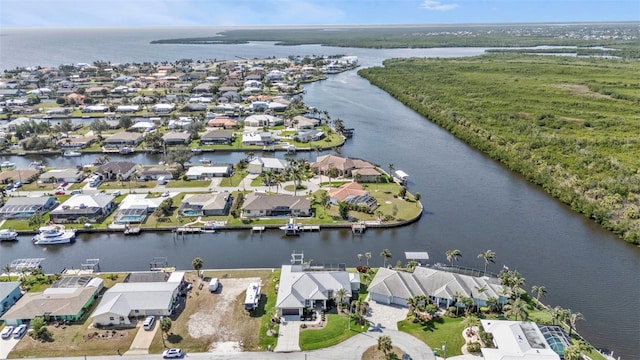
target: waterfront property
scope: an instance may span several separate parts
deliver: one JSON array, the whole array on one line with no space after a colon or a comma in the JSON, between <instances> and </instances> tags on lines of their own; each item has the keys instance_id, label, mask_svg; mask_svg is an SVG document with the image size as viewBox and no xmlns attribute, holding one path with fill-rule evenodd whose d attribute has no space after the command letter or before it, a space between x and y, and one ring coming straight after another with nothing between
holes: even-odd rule
<instances>
[{"instance_id":1,"label":"waterfront property","mask_svg":"<svg viewBox=\"0 0 640 360\"><path fill-rule=\"evenodd\" d=\"M164 178L165 180L169 180L173 179L173 174L176 170L175 168L159 167L139 167L136 171L135 177L137 181L144 181L157 180L160 178Z\"/></svg>"},{"instance_id":2,"label":"waterfront property","mask_svg":"<svg viewBox=\"0 0 640 360\"><path fill-rule=\"evenodd\" d=\"M40 175L40 181L44 183L61 183L65 182L70 183L78 183L82 181L86 176L84 172L75 168L62 168L60 169L52 169Z\"/></svg>"},{"instance_id":3,"label":"waterfront property","mask_svg":"<svg viewBox=\"0 0 640 360\"><path fill-rule=\"evenodd\" d=\"M222 216L227 214L230 207L232 198L230 192L222 192L224 193L204 194L189 194L184 196L179 212L183 216Z\"/></svg>"},{"instance_id":4,"label":"waterfront property","mask_svg":"<svg viewBox=\"0 0 640 360\"><path fill-rule=\"evenodd\" d=\"M225 164L220 165L208 166L190 166L185 175L187 180L200 180L209 179L217 177L229 177L232 172L232 166Z\"/></svg>"},{"instance_id":5,"label":"waterfront property","mask_svg":"<svg viewBox=\"0 0 640 360\"><path fill-rule=\"evenodd\" d=\"M0 282L0 300L1 304L0 309L0 315L4 314L11 307L22 297L22 293L20 289L21 282L17 281L13 281L11 282Z\"/></svg>"},{"instance_id":6,"label":"waterfront property","mask_svg":"<svg viewBox=\"0 0 640 360\"><path fill-rule=\"evenodd\" d=\"M276 158L268 158L261 157L251 160L247 167L247 172L251 174L260 174L264 172L270 171L276 173L283 173L287 167L289 163L285 160Z\"/></svg>"},{"instance_id":7,"label":"waterfront property","mask_svg":"<svg viewBox=\"0 0 640 360\"><path fill-rule=\"evenodd\" d=\"M103 143L105 147L113 147L117 148L125 146L129 146L134 147L141 143L143 138L143 134L136 132L128 132L124 131L119 133L114 134L104 140Z\"/></svg>"},{"instance_id":8,"label":"waterfront property","mask_svg":"<svg viewBox=\"0 0 640 360\"><path fill-rule=\"evenodd\" d=\"M108 194L103 194L100 193L91 195L78 194L73 196L50 212L50 220L56 223L74 223L83 217L85 222L96 223L101 221L113 211L116 207L115 201L115 196Z\"/></svg>"},{"instance_id":9,"label":"waterfront property","mask_svg":"<svg viewBox=\"0 0 640 360\"><path fill-rule=\"evenodd\" d=\"M162 139L167 146L182 145L187 145L190 141L190 134L185 132L174 132L176 131L165 134L162 138Z\"/></svg>"},{"instance_id":10,"label":"waterfront property","mask_svg":"<svg viewBox=\"0 0 640 360\"><path fill-rule=\"evenodd\" d=\"M337 188L333 188L329 189L328 194L331 203L336 205L343 202L360 207L366 208L372 213L378 206L377 200L370 195L359 183L353 182L349 182L341 185Z\"/></svg>"},{"instance_id":11,"label":"waterfront property","mask_svg":"<svg viewBox=\"0 0 640 360\"><path fill-rule=\"evenodd\" d=\"M227 145L231 144L234 140L234 134L232 131L224 130L210 130L201 136L200 141L200 145Z\"/></svg>"},{"instance_id":12,"label":"waterfront property","mask_svg":"<svg viewBox=\"0 0 640 360\"><path fill-rule=\"evenodd\" d=\"M484 359L489 360L498 360L515 358L525 360L560 360L564 353L564 349L572 344L566 333L561 329L558 331L557 327L552 327L540 326L533 322L529 322L498 320L481 320L481 325L487 333L492 334L494 348L481 348Z\"/></svg>"},{"instance_id":13,"label":"waterfront property","mask_svg":"<svg viewBox=\"0 0 640 360\"><path fill-rule=\"evenodd\" d=\"M16 218L24 219L32 216L37 213L43 213L52 208L56 203L56 198L52 196L45 196L41 197L11 197L0 209L0 216L5 219Z\"/></svg>"},{"instance_id":14,"label":"waterfront property","mask_svg":"<svg viewBox=\"0 0 640 360\"><path fill-rule=\"evenodd\" d=\"M114 180L128 180L132 175L135 172L137 164L132 162L122 161L116 161L110 162L100 166L94 173L102 177L102 179L107 181Z\"/></svg>"},{"instance_id":15,"label":"waterfront property","mask_svg":"<svg viewBox=\"0 0 640 360\"><path fill-rule=\"evenodd\" d=\"M354 170L359 169L375 169L374 165L364 160L347 158L330 154L328 155L318 156L315 163L311 165L314 172L323 175L327 175L329 170L335 168L338 172L338 176L351 177Z\"/></svg>"},{"instance_id":16,"label":"waterfront property","mask_svg":"<svg viewBox=\"0 0 640 360\"><path fill-rule=\"evenodd\" d=\"M327 302L333 300L335 295L338 290L342 289L346 290L343 302L347 304L355 292L356 295L360 286L358 275L352 276L344 270L330 270L323 267L311 267L305 264L301 258L293 264L282 266L276 302L276 307L279 316L288 315L296 315L301 316L305 308L327 309Z\"/></svg>"},{"instance_id":17,"label":"waterfront property","mask_svg":"<svg viewBox=\"0 0 640 360\"><path fill-rule=\"evenodd\" d=\"M116 284L105 292L100 303L91 316L94 326L103 325L131 325L130 317L153 316L167 316L171 315L179 300L180 292L184 290L184 272L173 272L165 282L133 282L131 277L128 282Z\"/></svg>"},{"instance_id":18,"label":"waterfront property","mask_svg":"<svg viewBox=\"0 0 640 360\"><path fill-rule=\"evenodd\" d=\"M433 304L446 308L453 305L460 306L458 302L458 295L471 298L475 306L486 306L486 300L492 297L498 299L498 304L506 304L508 299L504 294L498 278L482 277L477 277L459 274L423 267L416 267L413 273L393 270L385 268L380 268L368 288L372 300L380 303L407 306L407 299L417 296L427 296ZM479 292L481 288L486 290Z\"/></svg>"},{"instance_id":19,"label":"waterfront property","mask_svg":"<svg viewBox=\"0 0 640 360\"><path fill-rule=\"evenodd\" d=\"M36 317L47 317L51 320L60 320L73 322L78 321L97 298L103 286L103 282L101 278L73 277L63 277L50 287L42 292L31 293L31 292L24 294L0 319L5 321L9 325L28 324L30 320Z\"/></svg>"},{"instance_id":20,"label":"waterfront property","mask_svg":"<svg viewBox=\"0 0 640 360\"><path fill-rule=\"evenodd\" d=\"M257 193L253 192L246 195L244 203L242 207L242 213L241 217L246 218L269 217L278 216L282 217L287 216L299 217L297 216L307 217L312 215L311 202L303 196L299 196L280 194L274 194L268 195L264 193Z\"/></svg>"},{"instance_id":21,"label":"waterfront property","mask_svg":"<svg viewBox=\"0 0 640 360\"><path fill-rule=\"evenodd\" d=\"M114 223L117 224L123 225L135 223L144 223L148 215L154 212L164 200L162 197L150 198L143 194L128 194L122 201L114 218Z\"/></svg>"},{"instance_id":22,"label":"waterfront property","mask_svg":"<svg viewBox=\"0 0 640 360\"><path fill-rule=\"evenodd\" d=\"M24 183L30 183L37 179L40 172L34 169L15 169L11 170L0 172L0 183L4 184L8 184L12 183L15 184L19 182Z\"/></svg>"}]
</instances>

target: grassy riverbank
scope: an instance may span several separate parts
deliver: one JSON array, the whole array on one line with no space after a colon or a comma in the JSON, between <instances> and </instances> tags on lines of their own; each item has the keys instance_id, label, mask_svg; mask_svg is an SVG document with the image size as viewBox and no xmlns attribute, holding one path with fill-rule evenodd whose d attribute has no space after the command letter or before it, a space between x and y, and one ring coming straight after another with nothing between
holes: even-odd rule
<instances>
[{"instance_id":1,"label":"grassy riverbank","mask_svg":"<svg viewBox=\"0 0 640 360\"><path fill-rule=\"evenodd\" d=\"M550 194L632 243L640 245L640 158L640 142L637 136L640 131L638 108L640 101L640 64L621 60L497 54L479 57L459 59L410 59L388 60L382 67L359 70L360 74L405 104L446 129L456 136L542 187Z\"/></svg>"}]
</instances>

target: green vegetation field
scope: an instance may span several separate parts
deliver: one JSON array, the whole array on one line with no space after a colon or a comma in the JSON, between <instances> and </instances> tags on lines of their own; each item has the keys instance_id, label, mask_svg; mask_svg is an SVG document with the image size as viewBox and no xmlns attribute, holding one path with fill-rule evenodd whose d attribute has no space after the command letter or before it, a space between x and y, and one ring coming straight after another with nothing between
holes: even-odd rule
<instances>
[{"instance_id":1,"label":"green vegetation field","mask_svg":"<svg viewBox=\"0 0 640 360\"><path fill-rule=\"evenodd\" d=\"M636 61L607 59L497 54L472 58L452 59L390 59L381 67L359 70L360 74L405 104L458 137L544 188L547 192L634 244L640 244L640 124L640 64Z\"/></svg>"}]
</instances>

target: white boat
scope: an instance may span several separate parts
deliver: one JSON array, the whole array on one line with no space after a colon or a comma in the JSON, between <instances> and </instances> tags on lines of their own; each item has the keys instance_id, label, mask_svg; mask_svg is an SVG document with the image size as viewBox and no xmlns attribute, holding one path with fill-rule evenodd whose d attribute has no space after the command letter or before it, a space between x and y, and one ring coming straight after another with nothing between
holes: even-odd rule
<instances>
[{"instance_id":1,"label":"white boat","mask_svg":"<svg viewBox=\"0 0 640 360\"><path fill-rule=\"evenodd\" d=\"M301 226L297 224L294 223L294 219L290 218L288 223L285 225L280 227L281 230L284 230L286 236L287 235L298 235L299 231L301 230Z\"/></svg>"},{"instance_id":2,"label":"white boat","mask_svg":"<svg viewBox=\"0 0 640 360\"><path fill-rule=\"evenodd\" d=\"M39 245L46 245L67 244L72 242L76 235L75 230L65 230L64 226L54 225L50 225L48 226L44 226L39 228L39 233L33 237L34 244Z\"/></svg>"},{"instance_id":3,"label":"white boat","mask_svg":"<svg viewBox=\"0 0 640 360\"><path fill-rule=\"evenodd\" d=\"M124 155L129 154L134 152L135 151L131 148L127 147L124 147L119 150L119 153Z\"/></svg>"},{"instance_id":4,"label":"white boat","mask_svg":"<svg viewBox=\"0 0 640 360\"><path fill-rule=\"evenodd\" d=\"M14 169L16 167L15 163L14 163L7 161L2 161L4 162L0 163L0 168L3 169Z\"/></svg>"},{"instance_id":5,"label":"white boat","mask_svg":"<svg viewBox=\"0 0 640 360\"><path fill-rule=\"evenodd\" d=\"M200 163L205 164L211 164L211 160L206 158L202 158L201 160L200 158Z\"/></svg>"},{"instance_id":6,"label":"white boat","mask_svg":"<svg viewBox=\"0 0 640 360\"><path fill-rule=\"evenodd\" d=\"M79 152L77 152L68 150L63 153L64 158L65 157L77 157L83 155Z\"/></svg>"},{"instance_id":7,"label":"white boat","mask_svg":"<svg viewBox=\"0 0 640 360\"><path fill-rule=\"evenodd\" d=\"M17 240L18 233L16 231L9 229L4 229L0 230L0 241L13 241Z\"/></svg>"}]
</instances>

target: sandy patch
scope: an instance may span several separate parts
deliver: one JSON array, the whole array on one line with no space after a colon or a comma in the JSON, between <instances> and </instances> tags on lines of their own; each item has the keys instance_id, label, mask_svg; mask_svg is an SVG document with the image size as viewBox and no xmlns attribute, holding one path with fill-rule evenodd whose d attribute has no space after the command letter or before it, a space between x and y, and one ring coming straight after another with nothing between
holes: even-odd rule
<instances>
[{"instance_id":1,"label":"sandy patch","mask_svg":"<svg viewBox=\"0 0 640 360\"><path fill-rule=\"evenodd\" d=\"M559 87L558 88L570 91L574 94L587 97L596 98L611 98L610 96L591 91L586 85L570 84L560 84L555 86Z\"/></svg>"},{"instance_id":2,"label":"sandy patch","mask_svg":"<svg viewBox=\"0 0 640 360\"><path fill-rule=\"evenodd\" d=\"M255 282L259 282L260 278L255 277L253 278L234 278L220 279L221 289L216 293L211 293L202 290L198 296L204 296L211 297L211 302L205 307L190 316L188 322L188 331L190 336L196 338L211 337L219 341L213 344L211 350L228 352L241 350L240 338L237 333L237 325L231 320L234 306L237 298L245 292L250 283Z\"/></svg>"}]
</instances>

